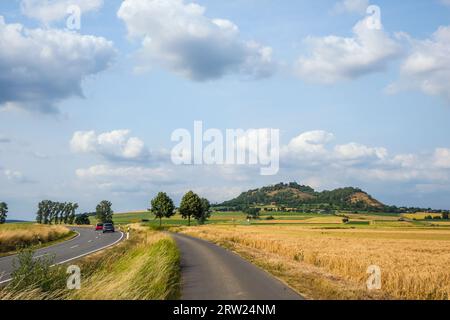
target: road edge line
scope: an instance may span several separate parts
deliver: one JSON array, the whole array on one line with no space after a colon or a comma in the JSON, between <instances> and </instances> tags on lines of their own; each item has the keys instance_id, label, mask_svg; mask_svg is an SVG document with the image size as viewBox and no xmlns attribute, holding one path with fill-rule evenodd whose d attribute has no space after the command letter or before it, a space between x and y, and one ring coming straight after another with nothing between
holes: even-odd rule
<instances>
[{"instance_id":1,"label":"road edge line","mask_svg":"<svg viewBox=\"0 0 450 320\"><path fill-rule=\"evenodd\" d=\"M78 256L73 258L68 259L58 263L51 265L51 267L53 267L59 265L78 259L94 253L105 249L113 246L123 240L124 234L125 233L121 232L121 236L118 240L111 244L94 250ZM12 281L12 279L13 278L1 281L0 280L0 285ZM79 232L78 235L80 235ZM74 239L69 240L70 241Z\"/></svg>"},{"instance_id":2,"label":"road edge line","mask_svg":"<svg viewBox=\"0 0 450 320\"><path fill-rule=\"evenodd\" d=\"M55 264L51 267L59 265L75 260L91 254L105 249L115 245L120 242L123 238L125 233L121 232L121 237L113 243L108 245L91 251L78 256L73 258L68 259L58 263Z\"/></svg>"}]
</instances>

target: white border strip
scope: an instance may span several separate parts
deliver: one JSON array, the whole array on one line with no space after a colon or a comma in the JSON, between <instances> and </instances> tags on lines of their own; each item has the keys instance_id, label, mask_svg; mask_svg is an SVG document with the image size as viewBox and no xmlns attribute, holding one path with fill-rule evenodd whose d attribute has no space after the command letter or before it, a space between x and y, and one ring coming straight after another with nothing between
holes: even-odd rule
<instances>
[{"instance_id":1,"label":"white border strip","mask_svg":"<svg viewBox=\"0 0 450 320\"><path fill-rule=\"evenodd\" d=\"M59 262L51 266L51 267L59 265L78 259L91 254L105 249L115 245L120 242L123 238L125 233L121 232L121 236L118 240L113 243L108 245L91 251L75 257L73 258L68 259L61 262ZM11 281L12 279L13 278L1 281L0 280L0 285ZM74 239L69 240L70 241ZM80 235L79 233L78 236Z\"/></svg>"}]
</instances>

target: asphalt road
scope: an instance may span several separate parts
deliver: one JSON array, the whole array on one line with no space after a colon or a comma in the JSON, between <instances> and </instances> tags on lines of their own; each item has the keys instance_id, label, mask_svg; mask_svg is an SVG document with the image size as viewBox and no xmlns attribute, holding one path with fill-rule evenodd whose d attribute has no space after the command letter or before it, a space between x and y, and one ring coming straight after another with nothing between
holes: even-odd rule
<instances>
[{"instance_id":1,"label":"asphalt road","mask_svg":"<svg viewBox=\"0 0 450 320\"><path fill-rule=\"evenodd\" d=\"M46 256L54 257L54 264L61 264L72 261L98 251L102 250L115 244L122 240L124 236L122 232L108 233L104 234L96 231L92 228L71 228L79 234L73 239L51 246L37 250L33 256L37 259ZM17 256L9 256L0 258L0 284L7 283L10 279L11 274L13 270L13 261L16 260Z\"/></svg>"},{"instance_id":2,"label":"asphalt road","mask_svg":"<svg viewBox=\"0 0 450 320\"><path fill-rule=\"evenodd\" d=\"M302 297L284 284L267 273L233 253L216 245L206 241L180 234L171 234L177 243L181 253L182 289L182 300L302 300Z\"/></svg>"}]
</instances>

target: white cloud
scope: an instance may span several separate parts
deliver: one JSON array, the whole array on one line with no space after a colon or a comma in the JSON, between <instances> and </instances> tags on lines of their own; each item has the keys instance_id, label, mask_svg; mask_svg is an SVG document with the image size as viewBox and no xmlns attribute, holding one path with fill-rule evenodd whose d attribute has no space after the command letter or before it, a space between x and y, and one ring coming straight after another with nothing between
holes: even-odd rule
<instances>
[{"instance_id":1,"label":"white cloud","mask_svg":"<svg viewBox=\"0 0 450 320\"><path fill-rule=\"evenodd\" d=\"M21 183L19 184L26 183L31 183L32 181L25 176L21 171L18 171L6 169L3 172L7 179L8 180L15 183Z\"/></svg>"},{"instance_id":2,"label":"white cloud","mask_svg":"<svg viewBox=\"0 0 450 320\"><path fill-rule=\"evenodd\" d=\"M334 134L321 130L304 132L290 141L288 145L282 147L281 169L282 175L288 179L299 177L300 181L311 183L321 187L332 188L348 185L358 186L360 183L367 186L368 184L381 186L385 183L396 183L403 188L414 188L419 185L446 185L450 184L450 149L440 148L432 152L413 154L390 154L386 148L369 146L354 142L345 144L332 145Z\"/></svg>"},{"instance_id":3,"label":"white cloud","mask_svg":"<svg viewBox=\"0 0 450 320\"><path fill-rule=\"evenodd\" d=\"M364 14L366 11L370 3L369 0L343 0L336 3L334 11L338 13L345 13L343 12L355 13Z\"/></svg>"},{"instance_id":4,"label":"white cloud","mask_svg":"<svg viewBox=\"0 0 450 320\"><path fill-rule=\"evenodd\" d=\"M420 160L419 160L417 155L411 154L400 154L393 157L392 162L395 165L405 168L409 168L418 167L420 164Z\"/></svg>"},{"instance_id":5,"label":"white cloud","mask_svg":"<svg viewBox=\"0 0 450 320\"><path fill-rule=\"evenodd\" d=\"M334 135L328 132L320 130L316 130L303 133L291 140L288 145L285 149L288 153L299 155L316 155L320 156L327 153L325 146L334 139Z\"/></svg>"},{"instance_id":6,"label":"white cloud","mask_svg":"<svg viewBox=\"0 0 450 320\"><path fill-rule=\"evenodd\" d=\"M434 33L430 39L422 40L423 41L411 39L412 50L408 57L404 61L401 68L401 77L399 81L391 85L388 89L391 93L406 89L418 89L428 95L437 96L441 96L450 101L450 26L441 27Z\"/></svg>"},{"instance_id":7,"label":"white cloud","mask_svg":"<svg viewBox=\"0 0 450 320\"><path fill-rule=\"evenodd\" d=\"M5 170L4 173L8 180L19 181L23 179L23 174L19 171Z\"/></svg>"},{"instance_id":8,"label":"white cloud","mask_svg":"<svg viewBox=\"0 0 450 320\"><path fill-rule=\"evenodd\" d=\"M2 16L0 16L0 82L0 107L17 108L45 112L56 112L55 103L72 96L82 96L81 82L87 77L98 73L109 67L115 55L115 51L111 42L103 38L52 29L28 29L20 24L7 24Z\"/></svg>"},{"instance_id":9,"label":"white cloud","mask_svg":"<svg viewBox=\"0 0 450 320\"><path fill-rule=\"evenodd\" d=\"M118 12L118 17L125 22L130 37L142 40L142 46L139 53L140 62L139 69L144 70L155 65L160 65L176 73L193 80L200 81L219 78L228 74L241 74L248 77L260 78L271 75L274 70L274 64L272 60L272 49L252 41L241 40L238 27L231 21L224 19L210 19L205 14L206 8L194 3L186 3L182 0L124 0Z\"/></svg>"},{"instance_id":10,"label":"white cloud","mask_svg":"<svg viewBox=\"0 0 450 320\"><path fill-rule=\"evenodd\" d=\"M355 143L350 143L348 144L335 146L335 153L339 159L348 160L353 160L373 158L378 159L385 159L388 153L385 148L374 148L366 146L361 144Z\"/></svg>"},{"instance_id":11,"label":"white cloud","mask_svg":"<svg viewBox=\"0 0 450 320\"><path fill-rule=\"evenodd\" d=\"M97 140L97 136L95 132L96 131L87 131L89 132L77 131L79 132L75 132L70 143L71 147L71 150L76 153L84 153L95 152L98 143Z\"/></svg>"},{"instance_id":12,"label":"white cloud","mask_svg":"<svg viewBox=\"0 0 450 320\"><path fill-rule=\"evenodd\" d=\"M171 169L157 168L150 168L133 166L127 167L116 167L105 165L95 165L97 166L92 166L86 169L77 169L76 172L77 177L83 179L99 181L112 181L119 179L123 182L151 182L153 183L168 182L173 179L173 175Z\"/></svg>"},{"instance_id":13,"label":"white cloud","mask_svg":"<svg viewBox=\"0 0 450 320\"><path fill-rule=\"evenodd\" d=\"M439 148L435 150L434 157L434 164L439 168L446 168L450 169L450 149L444 148Z\"/></svg>"},{"instance_id":14,"label":"white cloud","mask_svg":"<svg viewBox=\"0 0 450 320\"><path fill-rule=\"evenodd\" d=\"M69 7L75 5L81 9L81 14L91 11L95 11L102 7L103 3L103 0L21 0L21 12L26 16L40 21L46 24L64 19L68 14Z\"/></svg>"},{"instance_id":15,"label":"white cloud","mask_svg":"<svg viewBox=\"0 0 450 320\"><path fill-rule=\"evenodd\" d=\"M129 137L130 133L130 130L115 130L110 132L102 133L98 135L93 131L79 131L74 133L70 143L72 151L76 153L97 153L111 160L143 160L148 157L149 153L143 141L136 137Z\"/></svg>"},{"instance_id":16,"label":"white cloud","mask_svg":"<svg viewBox=\"0 0 450 320\"><path fill-rule=\"evenodd\" d=\"M307 57L301 56L296 63L296 70L298 75L306 81L330 84L344 80L349 80L373 73L383 71L389 62L400 55L401 48L383 29L373 28L370 24L372 17L367 17L357 23L353 29L354 36L349 38L332 35L320 38L309 37L306 41L312 53Z\"/></svg>"}]
</instances>

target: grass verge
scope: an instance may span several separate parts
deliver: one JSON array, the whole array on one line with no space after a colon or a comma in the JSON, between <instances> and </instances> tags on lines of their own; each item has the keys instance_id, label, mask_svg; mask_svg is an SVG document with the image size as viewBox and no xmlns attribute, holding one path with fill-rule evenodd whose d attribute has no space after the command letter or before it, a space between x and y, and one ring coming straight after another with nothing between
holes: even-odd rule
<instances>
[{"instance_id":1,"label":"grass verge","mask_svg":"<svg viewBox=\"0 0 450 320\"><path fill-rule=\"evenodd\" d=\"M83 283L81 290L75 291L70 297L71 299L92 300L160 300L177 299L179 295L180 272L179 267L180 256L174 241L167 235L157 232L153 232L147 229L141 229L132 231L132 238L122 246L115 248L108 252L99 260L95 257L91 258L81 266L82 270L88 268L93 268L93 272Z\"/></svg>"},{"instance_id":2,"label":"grass verge","mask_svg":"<svg viewBox=\"0 0 450 320\"><path fill-rule=\"evenodd\" d=\"M163 300L180 298L180 255L175 243L170 236L163 233L153 231L148 228L133 226L131 239L114 247L87 257L72 264L76 264L81 268L81 290L67 290L64 283L59 280L61 272L66 270L64 266L54 267L62 271L58 272L54 271L54 278L49 282L59 285L53 286L49 290L40 285L40 281L35 281L35 285L30 285L19 290L11 285L0 290L0 299L39 300L45 299L56 300ZM49 278L44 276L43 282L48 283Z\"/></svg>"}]
</instances>

